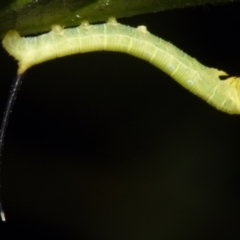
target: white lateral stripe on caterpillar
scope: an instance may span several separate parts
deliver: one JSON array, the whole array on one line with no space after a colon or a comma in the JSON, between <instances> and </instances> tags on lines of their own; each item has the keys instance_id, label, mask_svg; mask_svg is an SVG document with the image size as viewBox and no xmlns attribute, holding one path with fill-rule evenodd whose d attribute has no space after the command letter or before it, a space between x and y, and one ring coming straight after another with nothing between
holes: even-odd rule
<instances>
[{"instance_id":1,"label":"white lateral stripe on caterpillar","mask_svg":"<svg viewBox=\"0 0 240 240\"><path fill-rule=\"evenodd\" d=\"M14 30L9 31L3 40L3 45L8 52L17 60L19 65L18 74L23 74L26 70L32 66L49 60L68 55L80 53L104 50L109 51L124 52L147 61L154 65L169 75L187 89L203 99L213 106L222 111L232 114L240 114L240 87L239 78L232 77L222 81L219 76L228 76L225 72L204 66L195 59L189 56L168 42L149 33L144 25L134 28L117 23L115 18L110 18L108 22L104 24L89 25L86 20L78 27L74 28L64 29L58 25L54 25L51 32L35 37L22 37Z\"/></svg>"}]
</instances>

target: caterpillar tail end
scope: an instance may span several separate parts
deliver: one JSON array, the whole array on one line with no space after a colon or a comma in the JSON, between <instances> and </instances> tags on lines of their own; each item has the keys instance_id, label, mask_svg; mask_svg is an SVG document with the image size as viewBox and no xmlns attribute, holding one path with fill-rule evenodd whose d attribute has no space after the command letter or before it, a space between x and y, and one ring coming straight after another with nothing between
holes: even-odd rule
<instances>
[{"instance_id":1,"label":"caterpillar tail end","mask_svg":"<svg viewBox=\"0 0 240 240\"><path fill-rule=\"evenodd\" d=\"M19 68L18 69L18 75L22 75L29 67L24 64L22 60L23 58L24 60L23 53L24 55L24 50L21 49L21 43L22 39L18 32L15 30L12 30L8 31L3 40L2 43L3 46L8 53L18 61Z\"/></svg>"},{"instance_id":2,"label":"caterpillar tail end","mask_svg":"<svg viewBox=\"0 0 240 240\"><path fill-rule=\"evenodd\" d=\"M10 55L17 59L18 59L17 56L17 52L18 52L16 48L17 48L18 44L17 44L21 39L20 35L19 34L16 30L11 30L9 31L8 31L4 38L2 42L3 46Z\"/></svg>"}]
</instances>

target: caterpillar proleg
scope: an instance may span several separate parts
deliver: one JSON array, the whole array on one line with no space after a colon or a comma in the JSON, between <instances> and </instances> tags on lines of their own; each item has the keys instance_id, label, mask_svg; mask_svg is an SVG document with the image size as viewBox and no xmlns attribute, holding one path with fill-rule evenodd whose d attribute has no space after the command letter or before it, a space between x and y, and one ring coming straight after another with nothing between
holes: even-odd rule
<instances>
[{"instance_id":1,"label":"caterpillar proleg","mask_svg":"<svg viewBox=\"0 0 240 240\"><path fill-rule=\"evenodd\" d=\"M219 78L228 75L224 72L213 68L206 67L199 62L168 42L149 33L145 26L141 26L134 28L120 24L114 18L110 18L107 23L102 24L90 25L85 20L80 26L73 28L65 29L58 25L53 25L51 31L36 37L21 37L15 29L8 32L2 42L4 47L10 55L14 57L18 62L18 69L16 81L13 86L12 90L3 119L0 138L0 157L2 150L3 142L6 128L9 117L22 77L26 70L35 65L53 59L73 54L97 51L107 51L124 52L142 59L157 67L169 75L184 87L207 102L211 105L224 112L231 114L240 114L240 85L239 78L233 77L228 78L224 81ZM5 220L5 216L2 210L1 200L0 203L0 214L3 220Z\"/></svg>"}]
</instances>

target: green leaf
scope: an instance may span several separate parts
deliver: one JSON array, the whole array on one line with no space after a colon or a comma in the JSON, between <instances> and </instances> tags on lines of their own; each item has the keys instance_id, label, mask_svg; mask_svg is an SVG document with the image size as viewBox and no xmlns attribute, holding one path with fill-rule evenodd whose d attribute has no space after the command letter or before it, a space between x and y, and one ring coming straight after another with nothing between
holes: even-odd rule
<instances>
[{"instance_id":1,"label":"green leaf","mask_svg":"<svg viewBox=\"0 0 240 240\"><path fill-rule=\"evenodd\" d=\"M86 19L90 22L95 22L106 21L111 16L118 18L128 17L145 13L161 11L169 9L179 8L209 3L226 2L232 2L232 0L17 0L13 1L7 0L1 0L0 5L0 36L2 39L8 30L15 29L22 35L31 34L49 31L52 24L60 24L66 27L77 26L82 20Z\"/></svg>"}]
</instances>

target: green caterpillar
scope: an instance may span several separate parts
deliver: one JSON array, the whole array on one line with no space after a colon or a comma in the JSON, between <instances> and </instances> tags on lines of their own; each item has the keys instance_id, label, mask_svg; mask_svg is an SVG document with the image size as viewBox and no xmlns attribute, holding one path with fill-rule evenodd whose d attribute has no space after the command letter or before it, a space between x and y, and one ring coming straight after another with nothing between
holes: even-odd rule
<instances>
[{"instance_id":1,"label":"green caterpillar","mask_svg":"<svg viewBox=\"0 0 240 240\"><path fill-rule=\"evenodd\" d=\"M58 25L52 26L52 30L48 33L35 37L20 37L16 31L9 31L3 40L3 45L8 52L17 60L19 65L18 72L19 75L23 74L26 70L34 65L56 58L73 54L103 50L104 51L109 51L124 52L145 60L154 65L169 75L185 88L203 99L211 105L222 111L232 114L240 114L240 103L239 78L231 77L223 81L219 77L228 75L225 72L204 66L195 59L191 57L168 42L149 33L144 25L134 28L120 24L114 18L110 18L107 23L103 24L90 25L85 21L78 27L74 28L64 29Z\"/></svg>"}]
</instances>

